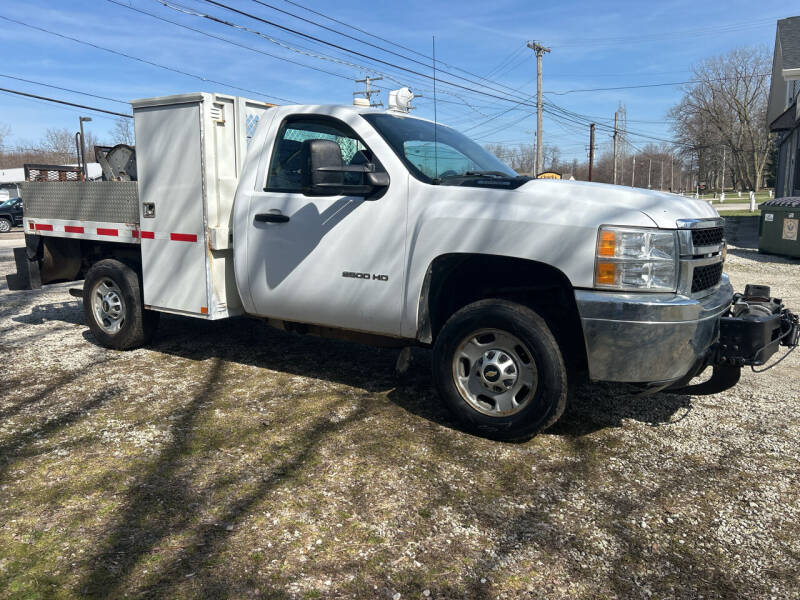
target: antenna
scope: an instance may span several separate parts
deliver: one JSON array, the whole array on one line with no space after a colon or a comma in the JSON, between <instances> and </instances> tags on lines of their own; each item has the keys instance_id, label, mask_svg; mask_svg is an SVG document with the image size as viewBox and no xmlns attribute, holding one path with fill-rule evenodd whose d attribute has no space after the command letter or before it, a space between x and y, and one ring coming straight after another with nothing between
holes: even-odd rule
<instances>
[{"instance_id":1,"label":"antenna","mask_svg":"<svg viewBox=\"0 0 800 600\"><path fill-rule=\"evenodd\" d=\"M434 107L434 156L435 170L434 183L439 184L438 171L438 123L437 104L436 81L436 68L435 45L435 36L432 36L433 83Z\"/></svg>"}]
</instances>

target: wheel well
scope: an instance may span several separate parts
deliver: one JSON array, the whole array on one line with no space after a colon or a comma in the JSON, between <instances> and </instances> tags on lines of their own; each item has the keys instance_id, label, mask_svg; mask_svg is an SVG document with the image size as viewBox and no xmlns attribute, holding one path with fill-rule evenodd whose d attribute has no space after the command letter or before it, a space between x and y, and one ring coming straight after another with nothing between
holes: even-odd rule
<instances>
[{"instance_id":1,"label":"wheel well","mask_svg":"<svg viewBox=\"0 0 800 600\"><path fill-rule=\"evenodd\" d=\"M137 272L141 272L141 256L140 249L137 245L45 236L36 236L34 252L40 264L41 284L52 283L63 281L70 281L83 279L92 265L101 260L108 258L114 258L126 264Z\"/></svg>"},{"instance_id":2,"label":"wheel well","mask_svg":"<svg viewBox=\"0 0 800 600\"><path fill-rule=\"evenodd\" d=\"M449 317L468 304L486 298L501 298L522 304L536 311L547 323L556 338L569 365L582 369L586 366L585 346L581 324L572 286L562 271L545 263L519 258L477 254L447 254L436 258L428 268L420 299L418 339L426 343L432 343Z\"/></svg>"}]
</instances>

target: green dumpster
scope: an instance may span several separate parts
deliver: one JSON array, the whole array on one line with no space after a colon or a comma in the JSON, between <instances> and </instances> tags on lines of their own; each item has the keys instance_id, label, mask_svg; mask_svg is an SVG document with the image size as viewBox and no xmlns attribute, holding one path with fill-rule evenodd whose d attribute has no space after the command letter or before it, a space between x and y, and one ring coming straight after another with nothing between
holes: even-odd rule
<instances>
[{"instance_id":1,"label":"green dumpster","mask_svg":"<svg viewBox=\"0 0 800 600\"><path fill-rule=\"evenodd\" d=\"M800 226L800 197L786 197L769 200L759 206L761 213L759 225L759 252L784 255L794 257L800 257L800 237L798 233Z\"/></svg>"}]
</instances>

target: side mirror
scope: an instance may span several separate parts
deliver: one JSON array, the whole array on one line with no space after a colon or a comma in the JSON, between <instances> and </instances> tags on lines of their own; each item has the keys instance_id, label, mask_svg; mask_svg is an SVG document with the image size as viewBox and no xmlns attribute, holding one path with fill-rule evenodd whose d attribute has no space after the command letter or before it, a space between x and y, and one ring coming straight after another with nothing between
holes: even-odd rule
<instances>
[{"instance_id":1,"label":"side mirror","mask_svg":"<svg viewBox=\"0 0 800 600\"><path fill-rule=\"evenodd\" d=\"M332 140L304 140L302 149L303 161L302 185L304 194L314 196L350 195L369 197L389 186L389 177L387 172L375 172L375 165L371 163L359 165L344 165L340 146ZM350 172L366 174L366 185L345 184L343 175Z\"/></svg>"},{"instance_id":2,"label":"side mirror","mask_svg":"<svg viewBox=\"0 0 800 600\"><path fill-rule=\"evenodd\" d=\"M332 140L312 139L303 142L302 154L303 158L302 185L304 193L311 195L338 195L340 189L344 183L342 154L339 145Z\"/></svg>"}]
</instances>

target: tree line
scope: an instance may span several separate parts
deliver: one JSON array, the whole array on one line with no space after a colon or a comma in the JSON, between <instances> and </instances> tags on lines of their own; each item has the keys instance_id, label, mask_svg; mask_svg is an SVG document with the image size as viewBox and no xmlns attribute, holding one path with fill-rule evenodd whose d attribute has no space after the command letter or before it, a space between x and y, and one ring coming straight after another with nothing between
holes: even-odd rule
<instances>
[{"instance_id":1,"label":"tree line","mask_svg":"<svg viewBox=\"0 0 800 600\"><path fill-rule=\"evenodd\" d=\"M60 165L79 164L75 132L65 127L61 128L48 128L40 139L34 142L24 141L12 146L5 144L11 133L11 128L7 125L0 124L0 168L5 169L22 167L26 164L55 164ZM94 162L93 146L111 146L121 143L134 145L132 120L120 117L109 134L108 139L102 142L98 136L91 130L85 128L85 142L88 162Z\"/></svg>"}]
</instances>

